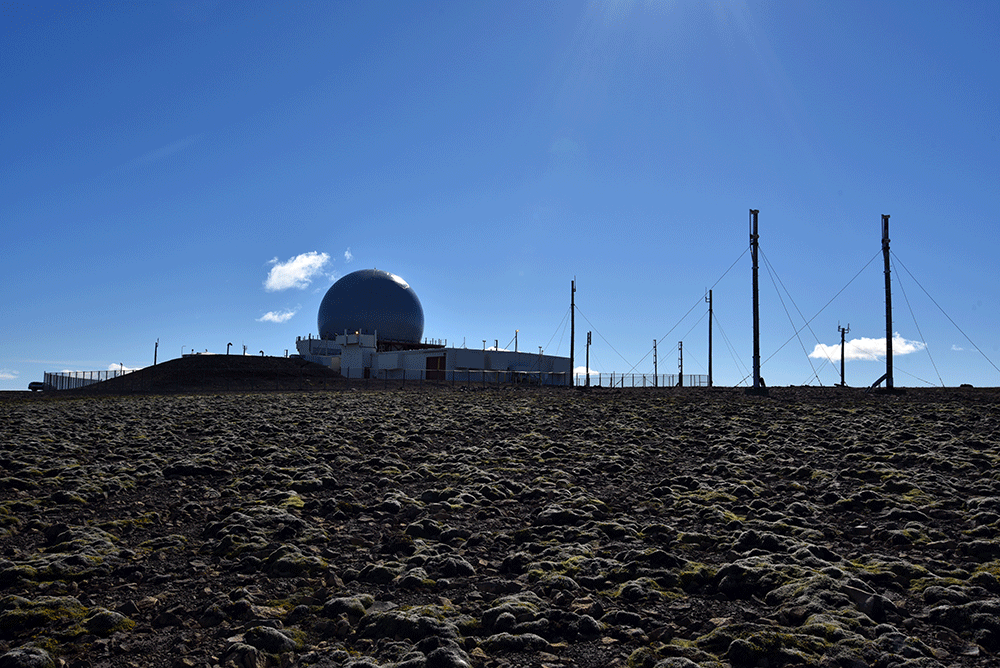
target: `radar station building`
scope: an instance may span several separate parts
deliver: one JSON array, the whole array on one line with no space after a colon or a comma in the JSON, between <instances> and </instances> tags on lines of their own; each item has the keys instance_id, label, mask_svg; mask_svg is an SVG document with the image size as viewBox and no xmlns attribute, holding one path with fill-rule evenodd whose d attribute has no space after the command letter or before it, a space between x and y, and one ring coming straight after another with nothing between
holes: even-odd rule
<instances>
[{"instance_id":1,"label":"radar station building","mask_svg":"<svg viewBox=\"0 0 1000 668\"><path fill-rule=\"evenodd\" d=\"M492 348L476 349L448 347L445 342L422 340L424 323L423 309L415 292L402 278L386 271L368 268L348 274L334 283L323 298L318 313L318 337L298 337L296 343L297 352L303 359L334 368L347 378L372 378L392 380L422 380L460 382L522 382L549 385L570 385L572 380L569 358Z\"/></svg>"}]
</instances>

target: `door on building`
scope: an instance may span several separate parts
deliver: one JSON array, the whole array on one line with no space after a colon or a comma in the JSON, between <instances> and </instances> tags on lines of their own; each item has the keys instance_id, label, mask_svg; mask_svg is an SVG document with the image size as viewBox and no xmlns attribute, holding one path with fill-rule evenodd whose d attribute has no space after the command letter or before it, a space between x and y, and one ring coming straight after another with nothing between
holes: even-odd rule
<instances>
[{"instance_id":1,"label":"door on building","mask_svg":"<svg viewBox=\"0 0 1000 668\"><path fill-rule=\"evenodd\" d=\"M426 380L442 381L446 380L446 355L439 356L428 356L426 359Z\"/></svg>"}]
</instances>

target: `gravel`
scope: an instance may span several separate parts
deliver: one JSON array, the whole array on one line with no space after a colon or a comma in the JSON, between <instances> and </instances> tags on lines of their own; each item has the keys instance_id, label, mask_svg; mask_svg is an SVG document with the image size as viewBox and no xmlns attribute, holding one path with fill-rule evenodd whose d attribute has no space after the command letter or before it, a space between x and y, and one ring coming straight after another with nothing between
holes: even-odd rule
<instances>
[{"instance_id":1,"label":"gravel","mask_svg":"<svg viewBox=\"0 0 1000 668\"><path fill-rule=\"evenodd\" d=\"M749 397L733 389L600 390L423 388L397 391L356 390L114 396L96 393L0 396L0 667L165 665L174 668L330 666L408 667L633 666L644 668L778 666L914 668L996 665L1000 642L1000 500L998 391L981 388L869 394L846 388L773 388L769 397Z\"/></svg>"}]
</instances>

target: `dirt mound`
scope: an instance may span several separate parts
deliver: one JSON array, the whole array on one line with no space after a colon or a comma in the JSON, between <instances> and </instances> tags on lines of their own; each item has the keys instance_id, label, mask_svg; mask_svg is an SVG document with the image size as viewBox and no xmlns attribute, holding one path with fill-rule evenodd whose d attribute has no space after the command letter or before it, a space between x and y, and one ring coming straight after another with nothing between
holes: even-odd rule
<instances>
[{"instance_id":1,"label":"dirt mound","mask_svg":"<svg viewBox=\"0 0 1000 668\"><path fill-rule=\"evenodd\" d=\"M333 388L342 378L341 374L327 367L298 358L232 355L198 355L174 359L121 376L72 391L80 393L170 393L318 389Z\"/></svg>"}]
</instances>

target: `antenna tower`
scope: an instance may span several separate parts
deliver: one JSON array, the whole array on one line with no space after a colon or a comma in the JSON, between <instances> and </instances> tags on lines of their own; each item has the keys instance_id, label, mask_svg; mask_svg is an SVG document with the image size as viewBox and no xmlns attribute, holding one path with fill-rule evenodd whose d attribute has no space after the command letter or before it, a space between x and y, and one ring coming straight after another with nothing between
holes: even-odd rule
<instances>
[{"instance_id":1,"label":"antenna tower","mask_svg":"<svg viewBox=\"0 0 1000 668\"><path fill-rule=\"evenodd\" d=\"M575 384L574 373L575 336L575 297L576 287L574 278L571 282L571 329L570 352L570 365L569 384L571 385Z\"/></svg>"},{"instance_id":2,"label":"antenna tower","mask_svg":"<svg viewBox=\"0 0 1000 668\"><path fill-rule=\"evenodd\" d=\"M850 330L849 323L846 329L842 327L838 323L838 330L841 335L841 378L840 387L846 387L845 376L845 336Z\"/></svg>"},{"instance_id":3,"label":"antenna tower","mask_svg":"<svg viewBox=\"0 0 1000 668\"><path fill-rule=\"evenodd\" d=\"M678 355L679 375L678 386L682 388L684 383L683 376L683 343L681 340L678 344Z\"/></svg>"},{"instance_id":4,"label":"antenna tower","mask_svg":"<svg viewBox=\"0 0 1000 668\"><path fill-rule=\"evenodd\" d=\"M713 316L712 295L712 291L711 288L708 292L706 299L709 306L708 317L708 387L713 387L712 357L712 320Z\"/></svg>"},{"instance_id":5,"label":"antenna tower","mask_svg":"<svg viewBox=\"0 0 1000 668\"><path fill-rule=\"evenodd\" d=\"M752 263L753 322L753 386L747 390L747 394L760 395L767 395L767 390L760 374L760 339L759 316L758 267L758 218L759 210L750 209L750 243Z\"/></svg>"},{"instance_id":6,"label":"antenna tower","mask_svg":"<svg viewBox=\"0 0 1000 668\"><path fill-rule=\"evenodd\" d=\"M654 338L653 344L654 378L654 387L658 387L658 371L657 348L657 342Z\"/></svg>"},{"instance_id":7,"label":"antenna tower","mask_svg":"<svg viewBox=\"0 0 1000 668\"><path fill-rule=\"evenodd\" d=\"M882 246L884 261L885 289L886 335L886 372L868 389L873 389L884 381L886 390L891 392L894 388L893 377L892 354L892 338L893 334L892 327L891 286L890 261L889 215L882 214Z\"/></svg>"}]
</instances>

